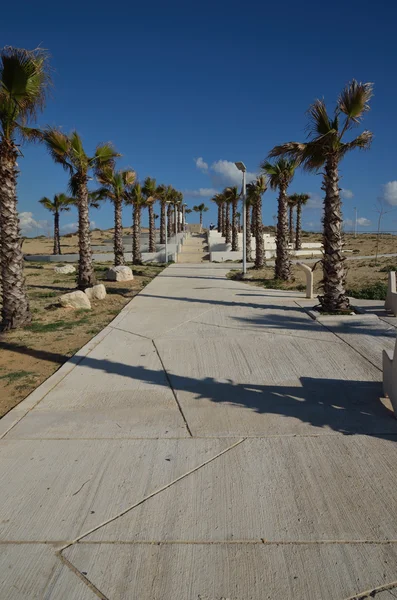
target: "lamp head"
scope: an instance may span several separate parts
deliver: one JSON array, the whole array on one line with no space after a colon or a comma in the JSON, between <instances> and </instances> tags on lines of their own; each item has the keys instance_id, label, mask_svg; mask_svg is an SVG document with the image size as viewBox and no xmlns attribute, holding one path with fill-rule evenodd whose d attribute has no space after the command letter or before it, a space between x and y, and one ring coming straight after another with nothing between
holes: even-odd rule
<instances>
[{"instance_id":1,"label":"lamp head","mask_svg":"<svg viewBox=\"0 0 397 600\"><path fill-rule=\"evenodd\" d=\"M237 169L243 172L246 172L246 168L243 162L235 162L235 167L236 165Z\"/></svg>"}]
</instances>

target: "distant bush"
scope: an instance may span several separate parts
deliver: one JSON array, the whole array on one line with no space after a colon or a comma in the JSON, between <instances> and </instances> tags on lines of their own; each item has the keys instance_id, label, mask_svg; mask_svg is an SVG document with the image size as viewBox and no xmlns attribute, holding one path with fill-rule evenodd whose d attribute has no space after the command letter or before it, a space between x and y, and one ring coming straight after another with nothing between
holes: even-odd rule
<instances>
[{"instance_id":1,"label":"distant bush","mask_svg":"<svg viewBox=\"0 0 397 600\"><path fill-rule=\"evenodd\" d=\"M378 270L380 271L378 272L386 272L393 271L397 271L397 265L387 265Z\"/></svg>"},{"instance_id":2,"label":"distant bush","mask_svg":"<svg viewBox=\"0 0 397 600\"><path fill-rule=\"evenodd\" d=\"M70 238L76 235L78 233L76 232L74 233L68 233L62 236L62 237L66 238Z\"/></svg>"},{"instance_id":3,"label":"distant bush","mask_svg":"<svg viewBox=\"0 0 397 600\"><path fill-rule=\"evenodd\" d=\"M386 299L388 285L383 282L378 282L358 289L351 289L347 290L347 295L359 299L382 300Z\"/></svg>"}]
</instances>

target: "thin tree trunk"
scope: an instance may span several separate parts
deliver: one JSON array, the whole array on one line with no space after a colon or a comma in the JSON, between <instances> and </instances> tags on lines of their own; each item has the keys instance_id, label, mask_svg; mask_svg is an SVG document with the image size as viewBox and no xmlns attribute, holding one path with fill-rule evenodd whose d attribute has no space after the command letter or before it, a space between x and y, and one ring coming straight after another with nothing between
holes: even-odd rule
<instances>
[{"instance_id":1,"label":"thin tree trunk","mask_svg":"<svg viewBox=\"0 0 397 600\"><path fill-rule=\"evenodd\" d=\"M79 225L79 257L78 280L78 288L84 290L95 285L95 276L93 267L91 246L90 239L90 231L89 210L88 199L87 178L87 174L80 174L78 186L78 215Z\"/></svg>"},{"instance_id":2,"label":"thin tree trunk","mask_svg":"<svg viewBox=\"0 0 397 600\"><path fill-rule=\"evenodd\" d=\"M323 243L324 247L323 268L323 280L322 285L324 294L319 299L323 310L327 312L332 312L349 309L349 301L346 295L345 288L345 283L346 275L342 250L343 246L342 237L342 226L341 203L339 189L338 161L337 156L330 156L325 166L324 181L323 188L325 192L323 227Z\"/></svg>"},{"instance_id":3,"label":"thin tree trunk","mask_svg":"<svg viewBox=\"0 0 397 600\"><path fill-rule=\"evenodd\" d=\"M256 213L255 206L252 206L252 214L251 227L251 231L252 235L256 235ZM251 210L251 207L248 207L249 210Z\"/></svg>"},{"instance_id":4,"label":"thin tree trunk","mask_svg":"<svg viewBox=\"0 0 397 600\"><path fill-rule=\"evenodd\" d=\"M173 229L172 220L172 206L173 205L169 204L167 210L167 235L168 239L172 237L172 227Z\"/></svg>"},{"instance_id":5,"label":"thin tree trunk","mask_svg":"<svg viewBox=\"0 0 397 600\"><path fill-rule=\"evenodd\" d=\"M203 215L201 210L200 212L200 229L202 229L203 219Z\"/></svg>"},{"instance_id":6,"label":"thin tree trunk","mask_svg":"<svg viewBox=\"0 0 397 600\"><path fill-rule=\"evenodd\" d=\"M222 230L222 226L221 222L222 218L222 208L220 202L218 205L218 211L217 228L218 232L221 232Z\"/></svg>"},{"instance_id":7,"label":"thin tree trunk","mask_svg":"<svg viewBox=\"0 0 397 600\"><path fill-rule=\"evenodd\" d=\"M238 233L237 214L236 216L237 208L237 202L232 202L232 246L231 250L234 251L238 251Z\"/></svg>"},{"instance_id":8,"label":"thin tree trunk","mask_svg":"<svg viewBox=\"0 0 397 600\"><path fill-rule=\"evenodd\" d=\"M115 199L114 202L114 262L115 266L125 265L124 255L123 238L122 215L122 203L121 199Z\"/></svg>"},{"instance_id":9,"label":"thin tree trunk","mask_svg":"<svg viewBox=\"0 0 397 600\"><path fill-rule=\"evenodd\" d=\"M178 204L177 213L177 220L178 218L177 227L178 233L181 233L182 231L182 217L181 219L182 213L182 209L180 205L181 204Z\"/></svg>"},{"instance_id":10,"label":"thin tree trunk","mask_svg":"<svg viewBox=\"0 0 397 600\"><path fill-rule=\"evenodd\" d=\"M225 243L230 245L231 241L231 233L230 212L230 203L226 203L226 209L225 230Z\"/></svg>"},{"instance_id":11,"label":"thin tree trunk","mask_svg":"<svg viewBox=\"0 0 397 600\"><path fill-rule=\"evenodd\" d=\"M278 204L278 217L277 226L276 247L275 278L286 281L290 280L291 276L288 247L288 221L287 217L288 207L286 191L287 191L287 187L284 183L280 185Z\"/></svg>"},{"instance_id":12,"label":"thin tree trunk","mask_svg":"<svg viewBox=\"0 0 397 600\"><path fill-rule=\"evenodd\" d=\"M2 331L7 331L30 323L31 317L28 298L26 292L23 271L23 264L22 241L20 235L17 207L16 185L17 173L17 151L13 142L3 140L0 144L0 252L2 291L2 321L0 327Z\"/></svg>"},{"instance_id":13,"label":"thin tree trunk","mask_svg":"<svg viewBox=\"0 0 397 600\"><path fill-rule=\"evenodd\" d=\"M163 201L161 201L160 225L160 244L165 244L166 232L165 228L166 214L166 203Z\"/></svg>"},{"instance_id":14,"label":"thin tree trunk","mask_svg":"<svg viewBox=\"0 0 397 600\"><path fill-rule=\"evenodd\" d=\"M247 262L251 262L252 260L252 246L251 242L252 238L251 231L251 214L250 205L246 206L246 258Z\"/></svg>"},{"instance_id":15,"label":"thin tree trunk","mask_svg":"<svg viewBox=\"0 0 397 600\"><path fill-rule=\"evenodd\" d=\"M155 228L154 207L153 203L152 203L148 205L149 219L149 252L153 252L152 253L156 252Z\"/></svg>"},{"instance_id":16,"label":"thin tree trunk","mask_svg":"<svg viewBox=\"0 0 397 600\"><path fill-rule=\"evenodd\" d=\"M222 237L226 237L227 233L226 234L227 215L227 204L225 201L222 206Z\"/></svg>"},{"instance_id":17,"label":"thin tree trunk","mask_svg":"<svg viewBox=\"0 0 397 600\"><path fill-rule=\"evenodd\" d=\"M53 254L56 255L61 255L60 237L60 233L59 220L60 216L58 211L57 210L54 214L54 241Z\"/></svg>"},{"instance_id":18,"label":"thin tree trunk","mask_svg":"<svg viewBox=\"0 0 397 600\"><path fill-rule=\"evenodd\" d=\"M301 221L302 205L299 201L297 205L296 227L296 231L295 248L296 250L300 250L302 246L301 237Z\"/></svg>"},{"instance_id":19,"label":"thin tree trunk","mask_svg":"<svg viewBox=\"0 0 397 600\"><path fill-rule=\"evenodd\" d=\"M293 232L293 210L294 208L291 204L289 207L289 243L292 244L293 244L293 237L294 239Z\"/></svg>"},{"instance_id":20,"label":"thin tree trunk","mask_svg":"<svg viewBox=\"0 0 397 600\"><path fill-rule=\"evenodd\" d=\"M141 204L134 204L133 213L133 236L132 261L134 265L138 265L142 263L141 242Z\"/></svg>"},{"instance_id":21,"label":"thin tree trunk","mask_svg":"<svg viewBox=\"0 0 397 600\"><path fill-rule=\"evenodd\" d=\"M265 263L264 246L263 230L262 217L262 198L260 195L257 199L253 208L253 214L255 214L255 233L256 243L255 264L255 268L259 269L263 267Z\"/></svg>"}]
</instances>

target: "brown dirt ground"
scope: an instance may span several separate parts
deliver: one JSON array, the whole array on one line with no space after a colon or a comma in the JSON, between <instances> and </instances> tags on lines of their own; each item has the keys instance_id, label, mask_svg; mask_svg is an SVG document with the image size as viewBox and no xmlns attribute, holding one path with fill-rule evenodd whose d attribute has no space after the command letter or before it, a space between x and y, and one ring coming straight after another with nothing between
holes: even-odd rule
<instances>
[{"instance_id":1,"label":"brown dirt ground","mask_svg":"<svg viewBox=\"0 0 397 600\"><path fill-rule=\"evenodd\" d=\"M106 282L107 295L104 300L92 302L92 311L61 308L56 299L64 293L75 289L75 274L63 275L54 272L55 263L48 264L26 263L25 272L33 319L32 324L26 328L0 335L0 417L10 410L53 373L69 358L109 323L132 298L161 271L163 267L151 266L134 267L134 280L126 282ZM104 279L105 272L109 265L96 263L95 268L98 282Z\"/></svg>"}]
</instances>

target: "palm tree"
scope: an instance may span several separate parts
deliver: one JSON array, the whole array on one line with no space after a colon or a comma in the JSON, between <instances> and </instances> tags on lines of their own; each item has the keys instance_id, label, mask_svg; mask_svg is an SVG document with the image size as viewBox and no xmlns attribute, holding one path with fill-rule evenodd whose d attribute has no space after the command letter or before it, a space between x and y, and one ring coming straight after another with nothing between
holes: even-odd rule
<instances>
[{"instance_id":1,"label":"palm tree","mask_svg":"<svg viewBox=\"0 0 397 600\"><path fill-rule=\"evenodd\" d=\"M154 203L158 195L158 190L155 179L148 177L144 181L142 189L142 193L146 199L149 215L149 252L156 252L155 224L154 211ZM161 195L161 189L160 192Z\"/></svg>"},{"instance_id":2,"label":"palm tree","mask_svg":"<svg viewBox=\"0 0 397 600\"><path fill-rule=\"evenodd\" d=\"M247 198L249 205L252 205L252 211L254 216L253 220L255 224L255 237L256 241L255 264L255 268L259 269L263 267L265 262L262 215L262 197L267 189L267 181L265 175L259 175L255 181L247 185ZM247 227L247 238L248 236L248 225Z\"/></svg>"},{"instance_id":3,"label":"palm tree","mask_svg":"<svg viewBox=\"0 0 397 600\"><path fill-rule=\"evenodd\" d=\"M275 278L287 281L291 278L288 244L288 234L287 211L288 206L287 189L293 178L296 166L295 162L284 158L280 158L273 164L269 162L265 161L260 165L268 176L271 189L279 189L276 246Z\"/></svg>"},{"instance_id":4,"label":"palm tree","mask_svg":"<svg viewBox=\"0 0 397 600\"><path fill-rule=\"evenodd\" d=\"M295 193L288 198L293 201L296 208L296 227L295 246L295 250L300 250L302 245L301 240L301 217L302 207L306 204L310 197L309 194L301 193L302 194Z\"/></svg>"},{"instance_id":5,"label":"palm tree","mask_svg":"<svg viewBox=\"0 0 397 600\"><path fill-rule=\"evenodd\" d=\"M39 202L48 210L54 215L54 236L53 255L61 255L60 234L60 227L59 223L60 219L60 212L69 211L71 206L74 205L75 202L74 198L68 197L66 194L63 193L54 195L53 200L51 200L47 197L43 197Z\"/></svg>"},{"instance_id":6,"label":"palm tree","mask_svg":"<svg viewBox=\"0 0 397 600\"><path fill-rule=\"evenodd\" d=\"M240 196L237 186L228 187L224 190L224 194L228 202L232 205L232 246L231 251L238 251L238 233L237 210L238 203Z\"/></svg>"},{"instance_id":7,"label":"palm tree","mask_svg":"<svg viewBox=\"0 0 397 600\"><path fill-rule=\"evenodd\" d=\"M176 213L177 221L175 230L178 234L182 232L182 213L183 197L183 193L179 191L175 190L175 199Z\"/></svg>"},{"instance_id":8,"label":"palm tree","mask_svg":"<svg viewBox=\"0 0 397 600\"><path fill-rule=\"evenodd\" d=\"M30 323L31 316L23 272L23 257L18 215L16 187L18 172L17 159L20 154L19 143L24 140L34 138L35 131L26 126L29 120L34 118L44 108L47 90L51 82L49 75L48 58L42 48L30 51L6 46L0 52L0 247L2 310L1 330L6 331Z\"/></svg>"},{"instance_id":9,"label":"palm tree","mask_svg":"<svg viewBox=\"0 0 397 600\"><path fill-rule=\"evenodd\" d=\"M173 189L171 185L166 186L162 184L157 187L157 197L159 198L160 202L161 211L160 216L160 244L165 244L166 232L166 219L167 203L172 200L173 193ZM169 222L169 214L168 217L168 228L170 227ZM169 238L169 233L170 229L169 228L167 234Z\"/></svg>"},{"instance_id":10,"label":"palm tree","mask_svg":"<svg viewBox=\"0 0 397 600\"><path fill-rule=\"evenodd\" d=\"M289 243L293 245L294 235L294 224L293 215L294 209L296 205L295 195L292 195L288 196L287 201L289 212Z\"/></svg>"},{"instance_id":11,"label":"palm tree","mask_svg":"<svg viewBox=\"0 0 397 600\"><path fill-rule=\"evenodd\" d=\"M203 203L199 204L201 205L193 206L193 210L196 212L199 212L200 216L200 228L202 228L203 222L203 212L205 212L209 210L207 206Z\"/></svg>"},{"instance_id":12,"label":"palm tree","mask_svg":"<svg viewBox=\"0 0 397 600\"><path fill-rule=\"evenodd\" d=\"M123 203L126 199L136 179L136 174L132 169L116 171L113 167L107 167L97 174L98 181L102 184L102 188L94 192L89 193L89 200L90 206L99 207L98 201L101 199L101 196L109 198L113 202L114 208L114 266L125 265L124 253L122 215L122 209Z\"/></svg>"},{"instance_id":13,"label":"palm tree","mask_svg":"<svg viewBox=\"0 0 397 600\"><path fill-rule=\"evenodd\" d=\"M132 252L132 261L134 265L142 264L141 239L141 216L142 208L147 205L147 199L143 191L140 183L136 182L129 193L128 192L126 203L133 205L133 229Z\"/></svg>"},{"instance_id":14,"label":"palm tree","mask_svg":"<svg viewBox=\"0 0 397 600\"><path fill-rule=\"evenodd\" d=\"M350 309L345 289L345 281L346 275L343 256L341 200L339 185L339 163L351 149L369 149L373 136L370 131L365 131L350 141L343 141L345 134L361 122L363 115L370 109L369 102L373 94L373 83L359 83L353 79L343 90L338 98L336 107L333 117L329 115L323 100L317 100L309 107L309 141L303 143L291 142L275 147L269 155L274 156L287 156L298 162L308 171L317 171L324 166L323 178L324 202L323 235L324 254L323 259L323 295L319 298L323 311L332 312ZM345 121L340 123L340 116Z\"/></svg>"},{"instance_id":15,"label":"palm tree","mask_svg":"<svg viewBox=\"0 0 397 600\"><path fill-rule=\"evenodd\" d=\"M69 187L77 202L79 226L78 228L79 244L78 288L83 290L94 285L95 281L90 240L89 201L88 181L91 169L98 177L104 170L113 168L116 157L120 156L109 143L97 146L95 153L92 157L87 155L83 147L82 139L77 132L73 131L68 135L56 128L47 128L43 133L43 139L48 150L54 161L62 166L70 175Z\"/></svg>"},{"instance_id":16,"label":"palm tree","mask_svg":"<svg viewBox=\"0 0 397 600\"><path fill-rule=\"evenodd\" d=\"M217 206L218 210L217 223L217 229L219 233L222 233L224 229L223 221L224 213L223 208L225 200L222 194L216 193L211 199Z\"/></svg>"}]
</instances>

